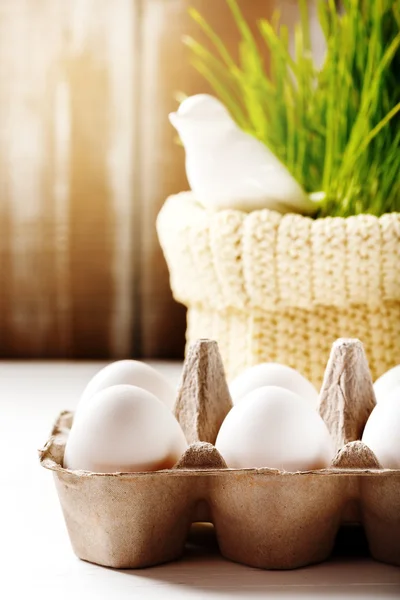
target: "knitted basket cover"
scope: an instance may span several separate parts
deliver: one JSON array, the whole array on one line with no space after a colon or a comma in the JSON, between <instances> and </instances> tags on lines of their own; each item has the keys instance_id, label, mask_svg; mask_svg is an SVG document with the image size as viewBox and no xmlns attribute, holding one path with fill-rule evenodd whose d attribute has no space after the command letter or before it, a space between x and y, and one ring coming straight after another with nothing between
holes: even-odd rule
<instances>
[{"instance_id":1,"label":"knitted basket cover","mask_svg":"<svg viewBox=\"0 0 400 600\"><path fill-rule=\"evenodd\" d=\"M203 209L189 191L168 198L158 217L157 230L169 269L174 298L188 307L187 343L205 336L218 341L228 377L234 377L248 366L266 361L278 362L294 367L319 387L331 345L338 337L357 337L363 342L374 379L400 362L400 213L386 214L380 217L365 214L346 218L313 219L295 214L282 215L266 209L249 213L233 210L212 213Z\"/></svg>"}]
</instances>

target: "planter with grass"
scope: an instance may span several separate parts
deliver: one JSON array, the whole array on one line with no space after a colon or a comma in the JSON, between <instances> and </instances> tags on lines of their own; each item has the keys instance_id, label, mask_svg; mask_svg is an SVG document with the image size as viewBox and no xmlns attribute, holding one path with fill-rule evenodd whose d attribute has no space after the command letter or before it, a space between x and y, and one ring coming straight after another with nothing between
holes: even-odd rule
<instances>
[{"instance_id":1,"label":"planter with grass","mask_svg":"<svg viewBox=\"0 0 400 600\"><path fill-rule=\"evenodd\" d=\"M374 3L346 0L340 13L333 2L319 2L319 17L326 41L326 54L320 68L313 64L305 2L300 2L302 18L294 33L295 53L290 55L288 30L279 24L278 16L270 23L261 19L258 25L271 57L269 72L265 70L255 41L234 0L227 0L241 33L240 60L235 63L218 36L196 11L191 13L214 44L215 53L211 53L192 39L187 39L195 66L203 73L239 127L266 146L314 207L278 193L271 193L263 205L261 196L250 201L233 196L212 207L194 190L168 198L158 218L158 233L171 274L171 285L176 299L188 307L188 343L203 336L218 340L229 377L234 376L248 365L273 360L292 366L320 385L327 353L336 337L357 337L363 341L374 378L400 362L400 178L399 81L400 16L397 2L389 0Z\"/></svg>"}]
</instances>

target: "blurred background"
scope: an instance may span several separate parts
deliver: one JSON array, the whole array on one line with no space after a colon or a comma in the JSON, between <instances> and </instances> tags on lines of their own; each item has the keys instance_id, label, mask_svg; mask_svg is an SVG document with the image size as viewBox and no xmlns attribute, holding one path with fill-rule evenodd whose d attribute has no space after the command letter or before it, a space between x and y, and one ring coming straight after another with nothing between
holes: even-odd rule
<instances>
[{"instance_id":1,"label":"blurred background","mask_svg":"<svg viewBox=\"0 0 400 600\"><path fill-rule=\"evenodd\" d=\"M0 356L4 358L105 358L130 356L148 358L178 358L184 355L185 309L173 301L169 286L168 271L156 236L155 219L167 195L189 188L185 178L183 149L177 143L166 115L177 107L176 92L191 94L209 90L204 80L190 65L188 53L181 40L183 34L190 34L203 43L208 43L186 12L190 6L196 7L222 36L234 55L239 37L224 0L4 0L0 0ZM298 19L296 0L241 0L240 5L250 24L260 17L269 17L278 5L285 21L289 25ZM312 27L316 53L320 53L318 31Z\"/></svg>"}]
</instances>

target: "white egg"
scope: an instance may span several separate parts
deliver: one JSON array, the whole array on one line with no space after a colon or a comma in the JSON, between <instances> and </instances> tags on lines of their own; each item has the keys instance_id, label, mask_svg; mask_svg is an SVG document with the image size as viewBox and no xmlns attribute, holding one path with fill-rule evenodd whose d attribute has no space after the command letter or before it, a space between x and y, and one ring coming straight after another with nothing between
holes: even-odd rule
<instances>
[{"instance_id":1,"label":"white egg","mask_svg":"<svg viewBox=\"0 0 400 600\"><path fill-rule=\"evenodd\" d=\"M400 365L397 365L383 374L383 375L376 380L374 384L374 389L377 403L386 399L389 395L395 388L400 387Z\"/></svg>"},{"instance_id":2,"label":"white egg","mask_svg":"<svg viewBox=\"0 0 400 600\"><path fill-rule=\"evenodd\" d=\"M400 469L400 387L397 387L390 393L386 399L375 406L370 415L367 422L363 433L362 440L376 456L383 468Z\"/></svg>"},{"instance_id":3,"label":"white egg","mask_svg":"<svg viewBox=\"0 0 400 600\"><path fill-rule=\"evenodd\" d=\"M166 379L156 370L144 363L133 360L122 360L111 363L97 373L88 383L81 397L78 409L90 398L96 393L101 390L111 386L124 384L133 385L144 389L155 395L159 399L172 409L175 401L175 391Z\"/></svg>"},{"instance_id":4,"label":"white egg","mask_svg":"<svg viewBox=\"0 0 400 600\"><path fill-rule=\"evenodd\" d=\"M66 445L64 459L64 467L69 469L111 473L118 472L153 471L172 467L179 459L188 446L181 427L167 406L148 391L138 387L127 385L118 385L109 387L97 393L81 408L80 417L73 424Z\"/></svg>"},{"instance_id":5,"label":"white egg","mask_svg":"<svg viewBox=\"0 0 400 600\"><path fill-rule=\"evenodd\" d=\"M310 401L312 405L317 406L319 396L317 391L313 385L303 376L299 372L292 368L278 363L261 363L247 369L232 381L229 387L232 401L235 404L252 391L260 387L269 386L275 386L287 389Z\"/></svg>"},{"instance_id":6,"label":"white egg","mask_svg":"<svg viewBox=\"0 0 400 600\"><path fill-rule=\"evenodd\" d=\"M273 386L266 386L254 390L230 410L221 426L215 445L229 467L236 468L257 468L266 467L289 471L309 470L323 468L329 466L334 454L333 444L328 430L323 420L307 400L288 390Z\"/></svg>"}]
</instances>

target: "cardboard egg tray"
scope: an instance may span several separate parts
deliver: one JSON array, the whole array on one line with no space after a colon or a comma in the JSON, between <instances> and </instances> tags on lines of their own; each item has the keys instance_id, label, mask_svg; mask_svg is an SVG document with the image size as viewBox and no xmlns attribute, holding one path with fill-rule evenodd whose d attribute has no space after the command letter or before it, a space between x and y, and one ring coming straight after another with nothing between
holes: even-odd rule
<instances>
[{"instance_id":1,"label":"cardboard egg tray","mask_svg":"<svg viewBox=\"0 0 400 600\"><path fill-rule=\"evenodd\" d=\"M362 344L357 340L341 339L333 345L321 392L319 410L329 429L338 453L328 469L303 472L282 472L275 469L228 469L223 458L213 445L221 424L232 405L217 344L209 340L199 340L189 350L178 389L175 412L190 446L173 469L154 472L100 474L83 471L70 471L62 467L65 445L74 415L65 411L59 416L49 440L39 453L41 465L53 471L59 497L73 548L79 558L114 568L140 568L176 559L182 555L191 523L201 521L213 522L220 551L228 559L262 569L291 569L322 561L330 556L338 530L344 522L358 522L364 527L371 554L375 559L400 566L400 470L382 469L373 453L360 440L367 419L375 403L372 381Z\"/></svg>"}]
</instances>

